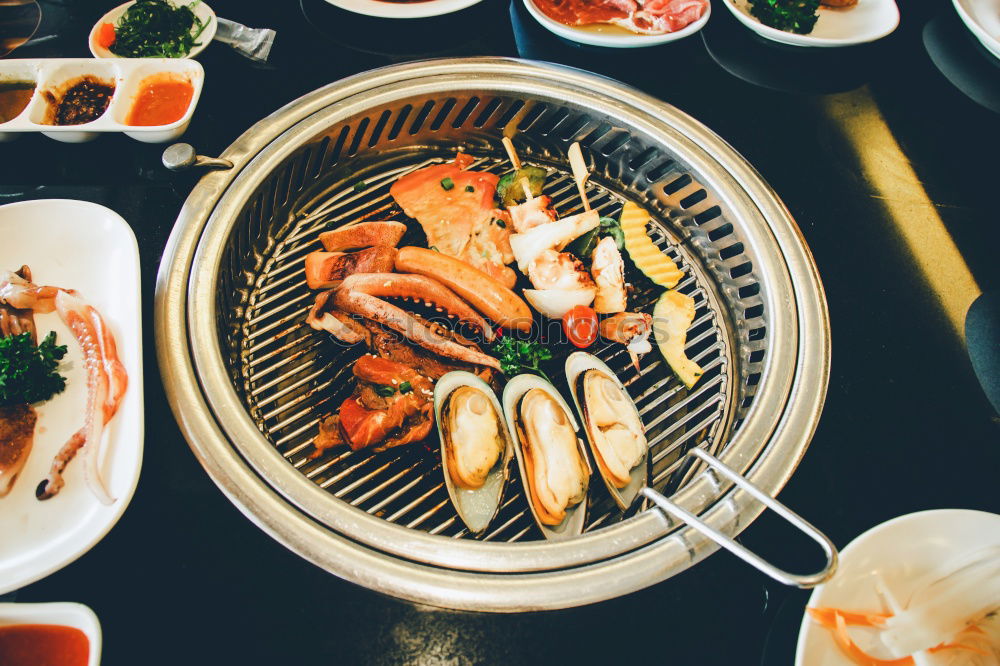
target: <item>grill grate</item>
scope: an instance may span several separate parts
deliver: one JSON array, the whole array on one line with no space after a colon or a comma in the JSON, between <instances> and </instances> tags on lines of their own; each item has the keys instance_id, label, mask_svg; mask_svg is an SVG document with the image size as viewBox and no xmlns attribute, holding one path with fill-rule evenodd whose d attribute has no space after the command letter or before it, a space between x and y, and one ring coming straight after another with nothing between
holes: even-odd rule
<instances>
[{"instance_id":1,"label":"grill grate","mask_svg":"<svg viewBox=\"0 0 1000 666\"><path fill-rule=\"evenodd\" d=\"M419 159L366 176L364 189L342 183L308 211L299 211L282 230L274 234L256 263L262 268L250 281L242 303L234 368L252 419L292 466L336 498L393 523L451 537L468 537L446 495L436 443L395 448L378 454L338 449L312 460L310 443L320 418L331 411L352 391L351 361L365 350L341 346L329 336L302 325L314 295L304 285L302 261L306 253L319 248L318 232L360 219L407 219L388 195L388 188L400 175L442 159ZM620 375L640 410L650 442L650 483L665 493L685 479L684 452L694 445L717 449L732 427L732 346L710 294L708 283L681 245L668 236L662 223L656 223L649 229L652 238L687 274L676 288L696 299L696 317L688 335L687 353L706 370L700 382L691 392L681 385L655 350L643 358L641 375L636 373L620 344L592 350ZM542 538L531 519L520 480L515 473L486 540L513 541ZM546 189L561 217L581 211L575 185L567 173L549 167L551 173ZM592 484L586 531L609 525L624 518L598 481ZM271 180L273 189L246 210L249 217L258 219L281 207L281 197L290 194L291 169ZM631 308L650 313L660 290L627 261L626 279L637 288L630 298ZM604 215L618 216L624 198L592 180L587 187L592 206ZM680 208L691 207L706 197L690 193L691 178L683 176L662 186L665 196L685 195ZM496 157L481 157L473 168L503 172L509 165ZM608 137L601 150L618 151L626 141L604 128L598 128ZM670 171L672 163L653 163L647 177L661 177ZM419 241L421 233L414 222L402 244ZM367 127L359 127L349 150L356 150ZM655 156L645 155L633 160L648 165ZM301 166L315 161L312 153L299 160ZM342 147L348 135L341 131L336 143ZM467 119L476 105L461 107ZM388 123L381 118L375 131L380 132ZM297 178L311 169L300 167ZM565 354L553 363L561 367ZM315 153L329 149L323 143Z\"/></svg>"},{"instance_id":2,"label":"grill grate","mask_svg":"<svg viewBox=\"0 0 1000 666\"><path fill-rule=\"evenodd\" d=\"M761 512L759 502L681 452L710 450L768 494L778 493L806 449L821 410L829 373L829 321L815 265L789 213L752 167L712 132L673 107L609 80L555 65L478 57L409 63L366 73L312 92L252 126L224 155L234 167L202 178L180 212L158 273L155 314L157 350L169 402L197 458L235 505L281 543L327 571L374 590L426 604L466 610L519 611L562 608L619 596L676 575L711 552L712 541L650 509L627 518L612 510L601 484L595 482L587 534L567 542L540 544L516 481L484 544L467 538L445 498L436 457L417 446L376 455L335 450L314 461L307 445L319 420L348 390L346 368L356 353L301 325L310 297L302 283L301 260L321 227L369 217L399 217L385 196L390 181L410 168L452 157L456 147L496 169L504 155L499 138L510 135L524 160L559 172L563 215L577 207L566 177L565 153L578 140L592 166L592 197L610 214L624 198L646 207L655 215L649 232L688 272L681 288L697 298L697 324L690 333L688 349L709 371L692 393L680 387L654 353L646 358L644 374L635 376L620 349L597 350L618 371L639 403L651 433L650 482L720 533L735 537ZM658 290L633 274L638 302L648 308ZM361 192L351 186L361 178L370 185Z\"/></svg>"}]
</instances>

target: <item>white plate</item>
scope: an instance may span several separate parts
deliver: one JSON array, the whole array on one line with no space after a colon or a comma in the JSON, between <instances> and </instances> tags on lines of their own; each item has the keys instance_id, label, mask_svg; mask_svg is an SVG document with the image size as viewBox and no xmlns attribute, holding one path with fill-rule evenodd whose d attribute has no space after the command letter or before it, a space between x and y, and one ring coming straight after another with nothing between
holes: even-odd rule
<instances>
[{"instance_id":1,"label":"white plate","mask_svg":"<svg viewBox=\"0 0 1000 666\"><path fill-rule=\"evenodd\" d=\"M98 32L102 24L107 23L116 24L118 20L130 6L134 4L136 0L131 0L106 13L93 27L89 35L88 44L90 51L95 58L121 58L107 49L99 45L97 41ZM214 38L217 28L217 18L213 10L203 2L199 2L193 9L195 16L202 21L208 20L208 24L197 39L198 44L184 57L192 58L202 52ZM191 3L185 0L169 0L176 6Z\"/></svg>"},{"instance_id":2,"label":"white plate","mask_svg":"<svg viewBox=\"0 0 1000 666\"><path fill-rule=\"evenodd\" d=\"M820 7L818 19L811 33L804 35L783 31L764 25L750 14L749 0L722 0L726 6L739 21L762 37L787 45L819 47L841 47L871 42L882 38L893 32L899 23L899 10L894 0L860 0L854 7L843 9Z\"/></svg>"},{"instance_id":3,"label":"white plate","mask_svg":"<svg viewBox=\"0 0 1000 666\"><path fill-rule=\"evenodd\" d=\"M861 611L880 611L882 607L873 582L873 574L878 572L893 595L904 600L912 591L912 583L943 560L977 549L1000 543L1000 515L979 511L947 509L920 512L906 515L885 522L860 535L841 551L839 569L833 578L813 591L807 605L811 607L832 607ZM843 655L828 630L816 624L804 613L797 644L796 666L853 666L854 662Z\"/></svg>"},{"instance_id":4,"label":"white plate","mask_svg":"<svg viewBox=\"0 0 1000 666\"><path fill-rule=\"evenodd\" d=\"M956 10L961 19L972 33L982 44L989 51L996 57L1000 59L1000 0L952 0Z\"/></svg>"},{"instance_id":5,"label":"white plate","mask_svg":"<svg viewBox=\"0 0 1000 666\"><path fill-rule=\"evenodd\" d=\"M128 374L128 387L116 417L107 425L103 448L102 474L115 501L110 507L101 503L86 486L80 454L67 466L64 486L56 496L43 502L35 499L35 487L46 476L54 455L82 424L86 398L86 377L79 345L55 313L35 316L40 337L56 330L57 342L69 348L60 370L67 379L67 389L39 407L33 450L13 489L0 503L0 594L17 589L62 568L90 549L112 528L128 505L138 481L143 449L143 420L139 259L135 237L125 220L109 209L89 202L66 200L37 200L0 206L0 266L13 270L27 263L38 283L76 289L83 299L99 311L116 338L119 354Z\"/></svg>"},{"instance_id":6,"label":"white plate","mask_svg":"<svg viewBox=\"0 0 1000 666\"><path fill-rule=\"evenodd\" d=\"M482 0L429 0L410 2L395 2L391 0L325 0L330 4L342 9L363 15L382 18L406 19L425 18L448 14L467 8L480 2Z\"/></svg>"},{"instance_id":7,"label":"white plate","mask_svg":"<svg viewBox=\"0 0 1000 666\"><path fill-rule=\"evenodd\" d=\"M675 41L696 33L708 22L711 12L711 1L707 6L705 12L700 18L679 31L658 35L620 34L624 30L612 25L603 25L580 27L563 24L545 15L535 4L533 0L523 0L526 9L543 27L560 37L586 45L616 48L633 48L654 46Z\"/></svg>"},{"instance_id":8,"label":"white plate","mask_svg":"<svg viewBox=\"0 0 1000 666\"><path fill-rule=\"evenodd\" d=\"M70 602L54 602L50 603L0 603L0 626L24 624L50 624L72 627L80 630L88 637L89 645L88 666L98 666L100 662L102 639L102 632L98 618L90 608L82 604Z\"/></svg>"}]
</instances>

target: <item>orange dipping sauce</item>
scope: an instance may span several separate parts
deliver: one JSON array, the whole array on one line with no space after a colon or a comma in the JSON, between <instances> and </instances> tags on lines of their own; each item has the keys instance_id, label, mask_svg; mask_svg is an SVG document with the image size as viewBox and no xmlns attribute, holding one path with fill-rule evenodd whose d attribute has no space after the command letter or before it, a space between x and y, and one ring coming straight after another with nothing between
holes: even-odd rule
<instances>
[{"instance_id":1,"label":"orange dipping sauce","mask_svg":"<svg viewBox=\"0 0 1000 666\"><path fill-rule=\"evenodd\" d=\"M23 625L0 626L0 663L4 666L88 666L90 649L89 640L85 633L76 628L59 625Z\"/></svg>"},{"instance_id":2,"label":"orange dipping sauce","mask_svg":"<svg viewBox=\"0 0 1000 666\"><path fill-rule=\"evenodd\" d=\"M188 79L182 76L164 73L150 76L142 80L139 86L139 91L125 120L125 125L136 126L156 126L170 124L179 120L185 115L193 96L194 87Z\"/></svg>"}]
</instances>

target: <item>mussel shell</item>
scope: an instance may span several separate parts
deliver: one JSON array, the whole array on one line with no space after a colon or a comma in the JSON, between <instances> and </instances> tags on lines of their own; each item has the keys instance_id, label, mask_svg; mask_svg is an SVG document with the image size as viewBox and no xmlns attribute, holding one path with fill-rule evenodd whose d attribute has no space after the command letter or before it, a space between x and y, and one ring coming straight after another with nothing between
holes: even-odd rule
<instances>
[{"instance_id":1,"label":"mussel shell","mask_svg":"<svg viewBox=\"0 0 1000 666\"><path fill-rule=\"evenodd\" d=\"M474 374L463 371L452 371L437 380L434 391L435 418L439 435L443 477L450 499L460 518L472 534L477 535L485 531L498 512L510 474L510 464L514 448L500 403L490 386ZM482 392L489 401L497 417L498 433L504 442L504 448L481 488L467 489L456 486L452 478L449 462L448 448L450 443L447 413L451 395L464 385Z\"/></svg>"},{"instance_id":2,"label":"mussel shell","mask_svg":"<svg viewBox=\"0 0 1000 666\"><path fill-rule=\"evenodd\" d=\"M531 374L522 374L511 379L503 391L503 409L509 430L515 444L514 449L517 460L523 486L531 513L546 540L556 541L568 539L582 534L586 519L588 498L566 509L566 516L560 524L553 526L544 524L540 519L531 493L524 453L522 437L524 432L520 422L520 403L525 394L532 389L539 388L547 392L565 412L574 431L579 432L579 426L573 411L555 388L539 376ZM592 468L582 441L577 436L577 444L581 459L585 462L592 473Z\"/></svg>"},{"instance_id":3,"label":"mussel shell","mask_svg":"<svg viewBox=\"0 0 1000 666\"><path fill-rule=\"evenodd\" d=\"M608 473L595 442L584 396L584 382L587 371L595 370L603 373L613 380L628 399L640 424L643 422L634 403L616 375L609 367L594 355L581 351L570 354L565 365L565 374L577 410L584 424L584 430L595 465L611 496L620 509L624 511L630 507L647 484L648 472L648 452L630 472L628 484L622 488L618 488Z\"/></svg>"}]
</instances>

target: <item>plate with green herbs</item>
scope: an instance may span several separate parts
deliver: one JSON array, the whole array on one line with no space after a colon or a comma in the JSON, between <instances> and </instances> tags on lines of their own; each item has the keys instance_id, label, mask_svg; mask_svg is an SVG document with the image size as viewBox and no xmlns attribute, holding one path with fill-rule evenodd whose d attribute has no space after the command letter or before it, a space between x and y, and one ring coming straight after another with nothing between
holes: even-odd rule
<instances>
[{"instance_id":1,"label":"plate with green herbs","mask_svg":"<svg viewBox=\"0 0 1000 666\"><path fill-rule=\"evenodd\" d=\"M809 47L843 47L875 41L893 32L899 23L899 10L894 0L811 0L722 0L726 6L740 22L764 38L787 45Z\"/></svg>"},{"instance_id":2,"label":"plate with green herbs","mask_svg":"<svg viewBox=\"0 0 1000 666\"><path fill-rule=\"evenodd\" d=\"M82 450L64 467L64 487L48 499L39 499L36 493L40 482L47 478L56 456L84 423L88 402L87 371L79 342L57 313L33 312L35 337L14 331L0 339L0 408L11 410L30 406L34 411L33 438L17 477L0 502L0 595L19 588L66 566L99 542L121 517L137 486L143 454L143 394L139 256L134 234L124 219L105 207L82 201L49 199L0 205L0 233L6 241L0 246L0 267L14 272L28 265L32 283L69 288L99 312L116 341L117 353L129 377L117 414L105 425L97 468L115 502L104 505L88 487ZM8 433L13 427L9 412L3 419ZM11 440L1 440L1 448Z\"/></svg>"},{"instance_id":3,"label":"plate with green herbs","mask_svg":"<svg viewBox=\"0 0 1000 666\"><path fill-rule=\"evenodd\" d=\"M94 25L89 37L89 48L94 57L103 58L123 57L128 58L191 58L203 51L212 40L217 28L217 20L212 8L199 0L132 0L111 10Z\"/></svg>"}]
</instances>

